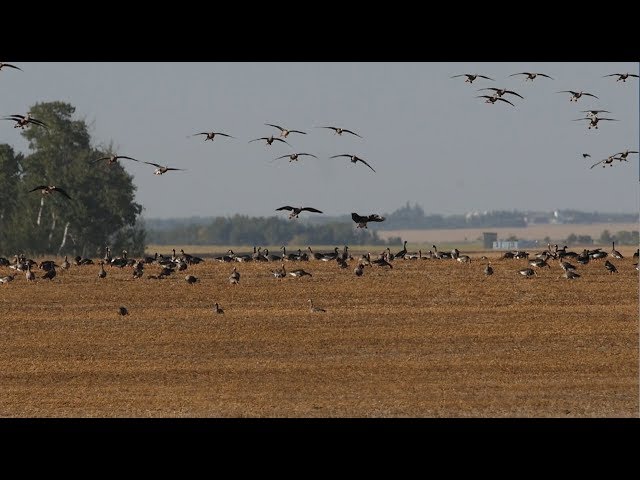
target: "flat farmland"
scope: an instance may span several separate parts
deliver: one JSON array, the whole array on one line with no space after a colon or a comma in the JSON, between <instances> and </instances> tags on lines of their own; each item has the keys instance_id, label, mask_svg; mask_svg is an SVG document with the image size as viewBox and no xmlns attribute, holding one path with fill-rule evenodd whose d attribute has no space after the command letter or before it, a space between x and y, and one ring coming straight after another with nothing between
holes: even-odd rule
<instances>
[{"instance_id":1,"label":"flat farmland","mask_svg":"<svg viewBox=\"0 0 640 480\"><path fill-rule=\"evenodd\" d=\"M637 417L639 413L638 276L631 249L618 248L627 258L613 261L619 274L609 274L600 260L578 268L581 278L568 281L556 261L529 280L516 273L527 261L498 259L498 253L489 253L495 273L487 278L483 273L485 263L472 254L471 265L448 260L393 261L393 268L366 267L363 277L354 276L355 261L346 269L339 269L335 262L285 262L285 269L305 268L313 277L275 279L270 273L279 263L218 263L210 260L161 280L147 278L161 267L147 264L143 279L133 279L131 268L107 268L107 278L97 278L98 265L60 270L53 282L39 279L29 284L22 273L0 290L0 417ZM227 278L235 265L241 274L240 285L230 285ZM311 313L306 302L310 298L327 313ZM191 286L183 279L189 273L200 279ZM215 301L224 308L223 316L212 312ZM122 318L116 312L122 304L131 314ZM0 266L0 277L12 271Z\"/></svg>"},{"instance_id":2,"label":"flat farmland","mask_svg":"<svg viewBox=\"0 0 640 480\"><path fill-rule=\"evenodd\" d=\"M483 232L494 232L498 234L498 239L503 240L513 235L518 239L541 240L548 236L555 243L567 238L570 234L583 235L590 235L596 242L604 230L608 230L612 236L619 231L638 231L639 223L604 223L602 224L538 224L525 227L479 228L457 229L434 229L412 230L377 230L379 238L386 240L391 237L399 237L412 243L420 244L446 242L472 242L480 238L481 242Z\"/></svg>"}]
</instances>

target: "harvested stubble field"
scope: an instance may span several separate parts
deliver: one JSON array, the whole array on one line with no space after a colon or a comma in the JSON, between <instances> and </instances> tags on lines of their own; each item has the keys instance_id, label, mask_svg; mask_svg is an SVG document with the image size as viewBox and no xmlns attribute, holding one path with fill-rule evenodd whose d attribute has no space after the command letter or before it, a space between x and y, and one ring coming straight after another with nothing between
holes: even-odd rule
<instances>
[{"instance_id":1,"label":"harvested stubble field","mask_svg":"<svg viewBox=\"0 0 640 480\"><path fill-rule=\"evenodd\" d=\"M206 262L162 280L149 279L160 267L148 264L143 279L133 279L129 268L109 268L106 280L97 278L98 265L62 270L52 282L39 279L29 285L22 274L0 289L0 417L637 417L639 413L638 348L638 273L633 266L632 250L621 250L628 258L614 261L620 273L609 275L600 259L579 267L580 278L569 282L556 262L529 280L516 272L527 265L526 260L491 260L496 274L487 278L482 273L485 262L474 259L469 266L446 260L395 261L393 270L368 266L360 279L353 274L354 262L345 271L332 262L286 262L286 269L305 268L313 277L276 279L269 273L280 264ZM229 285L227 277L235 265L242 274L240 285ZM310 297L328 312L310 314L307 301ZM224 316L213 314L212 307L218 301L225 310ZM116 313L120 304L127 307L131 315L122 318ZM199 276L200 282L189 286L184 274ZM0 277L9 274L9 268L0 267Z\"/></svg>"}]
</instances>

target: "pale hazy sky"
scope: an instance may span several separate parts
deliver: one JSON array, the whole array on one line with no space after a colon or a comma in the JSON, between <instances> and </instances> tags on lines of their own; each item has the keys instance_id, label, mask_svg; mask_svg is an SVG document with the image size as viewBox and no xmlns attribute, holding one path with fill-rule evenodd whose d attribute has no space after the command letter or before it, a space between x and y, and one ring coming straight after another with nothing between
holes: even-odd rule
<instances>
[{"instance_id":1,"label":"pale hazy sky","mask_svg":"<svg viewBox=\"0 0 640 480\"><path fill-rule=\"evenodd\" d=\"M588 211L638 212L640 172L637 153L629 156L629 163L616 162L613 167L589 169L592 163L614 153L639 147L639 81L631 77L624 83L603 75L621 72L638 73L638 63L273 63L17 63L24 71L0 70L1 115L24 113L36 102L64 101L76 106L76 116L87 120L95 144L115 143L119 154L188 170L154 177L152 166L122 160L138 188L136 197L148 218L243 214L269 216L281 205L312 206L329 214L390 212L410 201L420 203L427 213L451 214L479 210L548 210L570 208ZM507 87L526 98L505 95L516 107L500 102L493 106L474 96L493 92L477 92L482 87ZM307 135L290 134L287 139L293 148L276 142L271 146L248 140L280 133L265 122L305 131ZM587 121L574 121L587 109L607 109L618 122L600 122L598 130L587 130ZM0 140L27 154L27 144L9 121L0 125ZM355 154L367 160L377 172L343 158L329 160L328 156L345 153ZM203 131L222 131L238 138L216 137L213 142L188 135ZM495 82L479 78L471 85L451 75L474 72L494 78ZM532 82L508 74L525 71L543 72L555 79L538 78ZM584 90L600 98L581 97L576 104L558 90ZM297 151L318 155L289 163L288 158L270 162L278 156ZM364 139L314 127L328 125L352 129ZM582 153L593 156L583 160Z\"/></svg>"}]
</instances>

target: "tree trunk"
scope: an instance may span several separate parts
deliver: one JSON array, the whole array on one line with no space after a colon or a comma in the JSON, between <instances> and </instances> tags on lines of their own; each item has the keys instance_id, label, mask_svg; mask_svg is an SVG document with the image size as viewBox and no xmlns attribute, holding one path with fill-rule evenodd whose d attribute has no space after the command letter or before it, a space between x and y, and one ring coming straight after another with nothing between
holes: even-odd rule
<instances>
[{"instance_id":1,"label":"tree trunk","mask_svg":"<svg viewBox=\"0 0 640 480\"><path fill-rule=\"evenodd\" d=\"M68 229L70 224L70 222L67 222L65 225L62 241L58 251L58 256L60 256L60 254L64 246L65 246L68 233Z\"/></svg>"},{"instance_id":2,"label":"tree trunk","mask_svg":"<svg viewBox=\"0 0 640 480\"><path fill-rule=\"evenodd\" d=\"M43 209L44 203L44 196L41 196L40 208L39 211L37 219L37 225L40 226L41 221L41 217Z\"/></svg>"},{"instance_id":3,"label":"tree trunk","mask_svg":"<svg viewBox=\"0 0 640 480\"><path fill-rule=\"evenodd\" d=\"M50 232L48 238L48 249L50 252L51 248L51 242L54 230L56 226L56 216L54 211L52 210L51 215L52 213L52 222Z\"/></svg>"}]
</instances>

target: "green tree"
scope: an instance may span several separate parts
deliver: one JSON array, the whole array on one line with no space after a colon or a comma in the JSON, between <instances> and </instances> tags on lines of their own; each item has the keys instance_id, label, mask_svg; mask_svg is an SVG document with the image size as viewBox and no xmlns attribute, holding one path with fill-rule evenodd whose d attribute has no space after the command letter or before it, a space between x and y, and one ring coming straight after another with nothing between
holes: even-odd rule
<instances>
[{"instance_id":1,"label":"green tree","mask_svg":"<svg viewBox=\"0 0 640 480\"><path fill-rule=\"evenodd\" d=\"M18 246L13 237L13 225L17 220L16 216L18 201L18 192L22 171L23 154L16 154L10 146L3 143L0 147L0 252L11 252L17 250Z\"/></svg>"},{"instance_id":2,"label":"green tree","mask_svg":"<svg viewBox=\"0 0 640 480\"><path fill-rule=\"evenodd\" d=\"M143 255L145 238L144 226L135 224L143 208L134 201L136 188L131 177L118 162L109 166L106 162L92 163L97 159L112 153L104 149L93 147L85 121L72 118L76 108L65 102L36 103L30 110L34 117L48 124L48 129L33 125L23 130L22 135L27 139L31 153L21 160L22 170L17 200L20 205L21 219L14 219L12 237L21 246L21 250L36 254L52 253L91 256L99 255L105 245L110 245L114 253L126 248L130 255ZM58 194L43 196L36 192L27 193L38 185L55 185L64 189L70 195L71 201Z\"/></svg>"}]
</instances>

